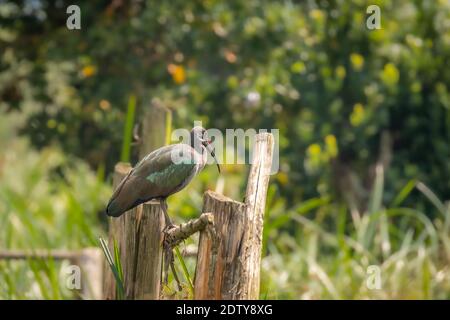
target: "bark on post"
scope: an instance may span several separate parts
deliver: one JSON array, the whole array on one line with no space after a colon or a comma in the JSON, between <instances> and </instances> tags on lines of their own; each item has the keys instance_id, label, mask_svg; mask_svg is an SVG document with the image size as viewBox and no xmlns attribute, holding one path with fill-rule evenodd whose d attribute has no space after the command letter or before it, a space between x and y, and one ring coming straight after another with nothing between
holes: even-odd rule
<instances>
[{"instance_id":1,"label":"bark on post","mask_svg":"<svg viewBox=\"0 0 450 320\"><path fill-rule=\"evenodd\" d=\"M149 202L134 208L132 213L124 215L125 221L124 225L125 241L125 246L123 264L125 295L127 299L139 300L146 299L159 299L160 293L161 275L163 230L165 225L163 215L159 203Z\"/></svg>"},{"instance_id":2,"label":"bark on post","mask_svg":"<svg viewBox=\"0 0 450 320\"><path fill-rule=\"evenodd\" d=\"M244 248L243 271L242 278L239 289L239 299L258 299L260 287L260 271L263 229L264 214L268 187L270 178L273 157L274 139L272 134L266 133L257 134L253 154L253 159L248 179L245 200L246 209L245 214L247 221L247 227L244 241L247 245Z\"/></svg>"},{"instance_id":3,"label":"bark on post","mask_svg":"<svg viewBox=\"0 0 450 320\"><path fill-rule=\"evenodd\" d=\"M195 299L259 299L260 267L262 241L263 219L266 197L272 162L273 146L273 138L271 134L264 133L257 135L253 152L253 158L248 180L245 200L245 204L233 200L211 191L206 192L204 198L203 212L211 212L214 217L214 226L206 228L200 235L195 278Z\"/></svg>"},{"instance_id":4,"label":"bark on post","mask_svg":"<svg viewBox=\"0 0 450 320\"><path fill-rule=\"evenodd\" d=\"M236 289L239 284L241 272L241 253L239 248L244 236L245 221L244 210L244 204L233 200L215 192L211 191L207 191L204 196L203 212L212 212L214 219L214 225L208 227L200 233L199 244L195 277L195 286L194 299L236 299Z\"/></svg>"}]
</instances>

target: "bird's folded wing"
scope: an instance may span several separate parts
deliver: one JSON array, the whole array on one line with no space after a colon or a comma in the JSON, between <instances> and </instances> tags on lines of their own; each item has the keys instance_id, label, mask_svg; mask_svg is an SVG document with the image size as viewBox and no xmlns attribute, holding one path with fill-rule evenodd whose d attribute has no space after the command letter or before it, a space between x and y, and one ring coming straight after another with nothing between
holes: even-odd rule
<instances>
[{"instance_id":1,"label":"bird's folded wing","mask_svg":"<svg viewBox=\"0 0 450 320\"><path fill-rule=\"evenodd\" d=\"M165 197L177 191L185 185L192 177L195 172L196 166L195 161L190 161L190 156L194 157L193 149L186 145L173 145L161 148L149 154L141 161L136 166L122 181L114 193L108 206L112 210L119 212L128 210L136 205L155 198ZM176 154L181 155L185 158L177 158Z\"/></svg>"},{"instance_id":2,"label":"bird's folded wing","mask_svg":"<svg viewBox=\"0 0 450 320\"><path fill-rule=\"evenodd\" d=\"M190 177L196 166L195 160L196 160L193 149L187 145L181 144L167 146L157 150L159 152L153 152L136 166L129 178L134 180L134 184L140 191L140 195L146 199L165 196L169 195L177 189L184 181Z\"/></svg>"}]
</instances>

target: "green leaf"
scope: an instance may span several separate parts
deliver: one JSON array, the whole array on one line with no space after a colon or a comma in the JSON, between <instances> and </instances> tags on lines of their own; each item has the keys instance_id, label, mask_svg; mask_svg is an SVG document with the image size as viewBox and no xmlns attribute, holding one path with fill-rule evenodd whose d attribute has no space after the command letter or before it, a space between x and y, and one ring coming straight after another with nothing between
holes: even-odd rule
<instances>
[{"instance_id":1,"label":"green leaf","mask_svg":"<svg viewBox=\"0 0 450 320\"><path fill-rule=\"evenodd\" d=\"M181 264L184 276L188 282L191 293L193 297L194 295L194 287L191 280L190 276L183 258L180 252L178 247L175 247L175 252L177 257Z\"/></svg>"},{"instance_id":2,"label":"green leaf","mask_svg":"<svg viewBox=\"0 0 450 320\"><path fill-rule=\"evenodd\" d=\"M397 207L403 203L403 202L414 188L416 185L416 181L417 180L413 179L409 181L408 182L405 186L404 186L400 192L395 198L393 201L391 206L393 207Z\"/></svg>"},{"instance_id":3,"label":"green leaf","mask_svg":"<svg viewBox=\"0 0 450 320\"><path fill-rule=\"evenodd\" d=\"M124 298L124 285L122 280L123 274L121 277L121 271L118 270L122 270L120 263L117 266L114 261L110 251L105 240L104 239L100 237L99 239L101 248L112 271L116 282L117 298L119 300L123 300ZM117 246L115 244L114 252L115 250L115 257L119 257L117 249L117 256L116 254L116 250Z\"/></svg>"},{"instance_id":4,"label":"green leaf","mask_svg":"<svg viewBox=\"0 0 450 320\"><path fill-rule=\"evenodd\" d=\"M134 94L129 97L128 105L126 121L124 130L121 157L121 162L129 162L130 160L131 144L132 140L134 123L134 119L136 103L136 98Z\"/></svg>"}]
</instances>

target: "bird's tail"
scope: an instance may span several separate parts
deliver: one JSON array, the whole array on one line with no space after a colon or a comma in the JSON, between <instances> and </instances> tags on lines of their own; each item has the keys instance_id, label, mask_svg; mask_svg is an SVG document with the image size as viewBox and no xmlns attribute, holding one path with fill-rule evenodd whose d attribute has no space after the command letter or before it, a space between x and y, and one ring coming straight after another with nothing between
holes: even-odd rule
<instances>
[{"instance_id":1,"label":"bird's tail","mask_svg":"<svg viewBox=\"0 0 450 320\"><path fill-rule=\"evenodd\" d=\"M118 217L122 215L126 210L122 210L115 199L111 199L108 204L106 208L106 214L109 216L114 217Z\"/></svg>"},{"instance_id":2,"label":"bird's tail","mask_svg":"<svg viewBox=\"0 0 450 320\"><path fill-rule=\"evenodd\" d=\"M106 208L106 215L114 217L119 217L128 210L135 206L136 202L137 202L138 198L135 194L135 190L133 190L129 187L130 185L129 181L131 171L121 182L116 189L110 199L108 204Z\"/></svg>"}]
</instances>

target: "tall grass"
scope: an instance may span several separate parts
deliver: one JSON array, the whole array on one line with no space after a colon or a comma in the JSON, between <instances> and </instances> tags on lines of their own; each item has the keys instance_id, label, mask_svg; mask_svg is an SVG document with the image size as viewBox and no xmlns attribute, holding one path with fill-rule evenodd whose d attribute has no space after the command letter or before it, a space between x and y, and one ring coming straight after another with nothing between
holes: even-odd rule
<instances>
[{"instance_id":1,"label":"tall grass","mask_svg":"<svg viewBox=\"0 0 450 320\"><path fill-rule=\"evenodd\" d=\"M114 250L114 258L112 255L105 240L100 236L99 240L101 248L105 256L107 262L114 276L115 281L116 285L116 296L118 300L123 300L125 296L124 294L125 290L122 266L120 259L120 255L117 243L115 240L113 244Z\"/></svg>"},{"instance_id":2,"label":"tall grass","mask_svg":"<svg viewBox=\"0 0 450 320\"><path fill-rule=\"evenodd\" d=\"M269 298L334 299L431 299L450 299L450 235L449 231L450 209L442 203L429 187L420 182L409 181L399 193L389 208L384 207L382 201L382 171L380 171L375 182L368 211L361 214L361 220L348 219L352 216L346 206L321 198L313 199L290 210L284 211L274 195L269 194L269 216L266 221L264 242L266 248L262 266L263 270L261 295ZM420 191L435 207L440 214L432 220L433 212L424 213L412 208L402 207L401 204L414 189ZM369 266L377 266L381 272L381 288L377 290L371 289L366 285L369 275Z\"/></svg>"},{"instance_id":3,"label":"tall grass","mask_svg":"<svg viewBox=\"0 0 450 320\"><path fill-rule=\"evenodd\" d=\"M0 136L0 147L8 152L0 153L0 250L9 249L19 249L30 251L41 249L78 249L96 245L96 238L104 232L97 213L102 208L110 193L110 187L104 183L102 177L98 177L81 161L67 157L56 147L45 148L39 152L32 149L25 138ZM73 298L78 294L65 288L65 274L62 272L68 261L35 260L0 261L0 299L23 299L30 298L54 299ZM8 116L1 115L0 126L10 128L3 133L14 134L13 120Z\"/></svg>"}]
</instances>

